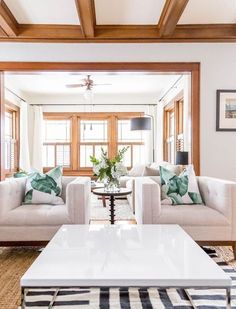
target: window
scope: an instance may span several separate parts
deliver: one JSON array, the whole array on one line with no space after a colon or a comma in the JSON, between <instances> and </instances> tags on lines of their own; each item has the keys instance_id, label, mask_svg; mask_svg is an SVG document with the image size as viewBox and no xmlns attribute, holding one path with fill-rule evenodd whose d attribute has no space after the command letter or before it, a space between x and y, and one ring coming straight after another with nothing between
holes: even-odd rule
<instances>
[{"instance_id":1,"label":"window","mask_svg":"<svg viewBox=\"0 0 236 309\"><path fill-rule=\"evenodd\" d=\"M142 162L142 153L144 150L144 142L143 138L142 133L141 131L131 131L130 129L131 125L130 123L130 119L125 119L127 120L118 120L118 149L120 149L126 146L130 146L128 150L125 154L124 162L127 167L131 167L135 165L137 163Z\"/></svg>"},{"instance_id":2,"label":"window","mask_svg":"<svg viewBox=\"0 0 236 309\"><path fill-rule=\"evenodd\" d=\"M62 114L58 113L44 113L44 150L43 163L46 170L57 165L62 165L67 169L69 174L75 171L79 174L92 175L92 164L89 156L94 155L99 158L101 154L101 148L108 152L109 157L115 156L118 150L125 146L130 146L125 156L125 165L129 168L141 160L144 147L144 142L141 132L135 131L130 131L130 121L131 117L136 117L141 115L141 113L80 113L66 114L64 120Z\"/></svg>"},{"instance_id":3,"label":"window","mask_svg":"<svg viewBox=\"0 0 236 309\"><path fill-rule=\"evenodd\" d=\"M81 120L80 123L80 144L79 142L80 164L79 162L80 167L92 167L92 163L90 161L90 156L92 155L100 158L101 152L102 147L106 152L108 149L108 136L107 132L108 128L108 120Z\"/></svg>"},{"instance_id":4,"label":"window","mask_svg":"<svg viewBox=\"0 0 236 309\"><path fill-rule=\"evenodd\" d=\"M11 103L7 103L5 107L5 141L5 174L10 176L11 175L18 170L19 166L19 108Z\"/></svg>"},{"instance_id":5,"label":"window","mask_svg":"<svg viewBox=\"0 0 236 309\"><path fill-rule=\"evenodd\" d=\"M176 121L177 119L176 128L176 134L177 132L176 139L176 151L184 151L184 103L182 98L181 100L177 101L176 104Z\"/></svg>"},{"instance_id":6,"label":"window","mask_svg":"<svg viewBox=\"0 0 236 309\"><path fill-rule=\"evenodd\" d=\"M71 150L71 120L44 120L44 136L43 159L43 167L52 167L60 165L66 168L71 168L71 160L70 156Z\"/></svg>"},{"instance_id":7,"label":"window","mask_svg":"<svg viewBox=\"0 0 236 309\"><path fill-rule=\"evenodd\" d=\"M184 149L183 129L184 109L183 99L176 101L173 103L167 105L164 110L164 160L165 160L173 164L175 163L175 157L176 151L183 151Z\"/></svg>"}]
</instances>

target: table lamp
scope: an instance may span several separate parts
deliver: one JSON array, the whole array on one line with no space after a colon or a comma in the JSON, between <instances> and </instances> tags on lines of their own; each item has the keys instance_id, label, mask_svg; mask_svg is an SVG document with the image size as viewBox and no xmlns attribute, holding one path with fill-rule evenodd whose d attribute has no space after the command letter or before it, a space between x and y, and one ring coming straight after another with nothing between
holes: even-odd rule
<instances>
[{"instance_id":1,"label":"table lamp","mask_svg":"<svg viewBox=\"0 0 236 309\"><path fill-rule=\"evenodd\" d=\"M189 155L189 152L185 151L177 151L176 154L176 165L180 165L182 166L182 170L184 170L186 165L188 165L189 161L188 159Z\"/></svg>"}]
</instances>

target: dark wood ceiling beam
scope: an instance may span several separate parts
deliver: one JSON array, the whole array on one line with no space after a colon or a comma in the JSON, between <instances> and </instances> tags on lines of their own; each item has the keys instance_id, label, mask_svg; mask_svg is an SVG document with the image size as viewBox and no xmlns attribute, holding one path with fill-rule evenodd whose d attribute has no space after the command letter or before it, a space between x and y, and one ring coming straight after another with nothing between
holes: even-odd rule
<instances>
[{"instance_id":1,"label":"dark wood ceiling beam","mask_svg":"<svg viewBox=\"0 0 236 309\"><path fill-rule=\"evenodd\" d=\"M95 8L94 1L92 0L75 0L77 10L80 22L82 34L83 34L85 38L93 38L95 34L95 27L96 23L95 12Z\"/></svg>"},{"instance_id":2,"label":"dark wood ceiling beam","mask_svg":"<svg viewBox=\"0 0 236 309\"><path fill-rule=\"evenodd\" d=\"M88 38L84 37L80 26L66 25L19 25L19 33L17 37L9 37L0 32L0 41L25 42L93 42L97 43L110 42L142 42L146 43L156 42L154 43L163 42L236 42L236 24L213 24L209 25L177 25L172 37L159 37L157 26L96 26L95 29L96 36L92 38Z\"/></svg>"},{"instance_id":3,"label":"dark wood ceiling beam","mask_svg":"<svg viewBox=\"0 0 236 309\"><path fill-rule=\"evenodd\" d=\"M178 39L185 40L200 40L202 39L212 41L223 40L231 42L230 41L230 40L234 41L236 38L236 24L213 24L203 25L205 24L199 25L190 24L188 25L178 25L175 30L173 36L177 41Z\"/></svg>"},{"instance_id":4,"label":"dark wood ceiling beam","mask_svg":"<svg viewBox=\"0 0 236 309\"><path fill-rule=\"evenodd\" d=\"M13 37L17 36L18 34L18 24L15 18L3 0L0 0L0 28L2 29L6 36Z\"/></svg>"},{"instance_id":5,"label":"dark wood ceiling beam","mask_svg":"<svg viewBox=\"0 0 236 309\"><path fill-rule=\"evenodd\" d=\"M159 33L160 37L170 37L172 36L174 32L178 22L189 0L166 0L162 13L159 20L158 25Z\"/></svg>"},{"instance_id":6,"label":"dark wood ceiling beam","mask_svg":"<svg viewBox=\"0 0 236 309\"><path fill-rule=\"evenodd\" d=\"M112 25L104 25L106 26L98 25L100 26L96 26L96 39L98 40L102 39L106 39L108 40L116 38L133 40L134 39L157 39L158 37L158 30L156 26L142 25L118 25L120 26Z\"/></svg>"},{"instance_id":7,"label":"dark wood ceiling beam","mask_svg":"<svg viewBox=\"0 0 236 309\"><path fill-rule=\"evenodd\" d=\"M51 41L64 40L64 41L71 40L75 40L82 39L84 38L82 33L81 30L80 26L68 25L42 25L24 24L20 24L19 27L19 34L17 38L19 38L19 40L27 40L32 41L30 40L39 41L48 41L53 40Z\"/></svg>"}]
</instances>

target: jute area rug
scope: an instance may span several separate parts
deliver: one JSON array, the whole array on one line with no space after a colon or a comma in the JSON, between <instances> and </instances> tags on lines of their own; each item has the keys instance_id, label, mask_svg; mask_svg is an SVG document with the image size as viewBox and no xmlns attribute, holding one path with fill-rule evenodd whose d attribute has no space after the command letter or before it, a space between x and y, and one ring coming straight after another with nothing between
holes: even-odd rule
<instances>
[{"instance_id":1,"label":"jute area rug","mask_svg":"<svg viewBox=\"0 0 236 309\"><path fill-rule=\"evenodd\" d=\"M17 309L20 303L20 287L19 282L21 277L28 268L39 254L38 248L0 248L0 309ZM233 255L230 247L215 247L219 259L225 261L235 269L236 269L236 261L233 261Z\"/></svg>"},{"instance_id":2,"label":"jute area rug","mask_svg":"<svg viewBox=\"0 0 236 309\"><path fill-rule=\"evenodd\" d=\"M106 199L106 207L103 207L103 205L102 200L93 194L91 196L91 207L90 218L93 220L108 220L110 214L109 209L109 201L110 200ZM127 200L128 199L116 199L115 202L115 212L116 220L131 220L135 219L132 209Z\"/></svg>"}]
</instances>

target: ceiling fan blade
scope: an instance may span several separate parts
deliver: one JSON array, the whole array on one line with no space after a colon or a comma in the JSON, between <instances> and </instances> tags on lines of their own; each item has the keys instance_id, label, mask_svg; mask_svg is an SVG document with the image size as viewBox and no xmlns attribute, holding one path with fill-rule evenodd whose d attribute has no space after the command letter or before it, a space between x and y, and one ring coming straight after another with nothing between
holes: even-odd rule
<instances>
[{"instance_id":1,"label":"ceiling fan blade","mask_svg":"<svg viewBox=\"0 0 236 309\"><path fill-rule=\"evenodd\" d=\"M100 86L113 85L111 84L110 84L106 83L108 84L105 83L103 84L93 84L93 86Z\"/></svg>"},{"instance_id":2,"label":"ceiling fan blade","mask_svg":"<svg viewBox=\"0 0 236 309\"><path fill-rule=\"evenodd\" d=\"M76 88L85 87L85 85L83 84L69 84L65 86L68 88Z\"/></svg>"}]
</instances>

